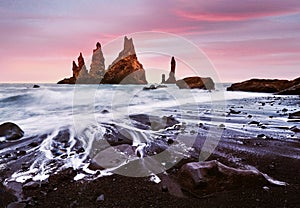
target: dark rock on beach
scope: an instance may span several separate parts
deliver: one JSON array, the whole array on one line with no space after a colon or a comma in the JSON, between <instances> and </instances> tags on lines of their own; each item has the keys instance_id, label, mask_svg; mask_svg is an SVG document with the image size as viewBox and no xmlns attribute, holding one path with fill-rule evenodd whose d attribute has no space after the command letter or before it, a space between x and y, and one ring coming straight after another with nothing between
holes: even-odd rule
<instances>
[{"instance_id":1,"label":"dark rock on beach","mask_svg":"<svg viewBox=\"0 0 300 208\"><path fill-rule=\"evenodd\" d=\"M0 125L0 137L5 137L7 141L8 140L16 140L22 138L24 135L24 131L17 125L13 123L9 122L8 122Z\"/></svg>"},{"instance_id":2,"label":"dark rock on beach","mask_svg":"<svg viewBox=\"0 0 300 208\"><path fill-rule=\"evenodd\" d=\"M176 84L180 89L200 89L209 90L213 90L215 89L215 85L212 79L210 78L205 78L199 77L195 76L197 77L188 77L177 81Z\"/></svg>"},{"instance_id":3,"label":"dark rock on beach","mask_svg":"<svg viewBox=\"0 0 300 208\"><path fill-rule=\"evenodd\" d=\"M177 124L179 124L179 120L178 122L173 116L164 116L160 118L160 117L145 115L147 114L133 114L135 115L130 115L129 118L133 121L133 125L141 129L151 129L155 131L176 125Z\"/></svg>"},{"instance_id":4,"label":"dark rock on beach","mask_svg":"<svg viewBox=\"0 0 300 208\"><path fill-rule=\"evenodd\" d=\"M212 161L188 163L182 166L179 172L178 178L179 182L185 190L197 196L201 196L202 197L209 194L226 190L236 189L240 187L252 186L261 187L262 185L271 184L273 180L265 176L256 170L245 170L229 167L215 160ZM283 183L279 184L284 186L287 184ZM270 181L267 180L270 179Z\"/></svg>"},{"instance_id":5,"label":"dark rock on beach","mask_svg":"<svg viewBox=\"0 0 300 208\"><path fill-rule=\"evenodd\" d=\"M33 88L40 88L40 86L38 85L33 85Z\"/></svg>"},{"instance_id":6,"label":"dark rock on beach","mask_svg":"<svg viewBox=\"0 0 300 208\"><path fill-rule=\"evenodd\" d=\"M288 117L290 119L300 119L300 111L296 111L298 112L290 113Z\"/></svg>"}]
</instances>

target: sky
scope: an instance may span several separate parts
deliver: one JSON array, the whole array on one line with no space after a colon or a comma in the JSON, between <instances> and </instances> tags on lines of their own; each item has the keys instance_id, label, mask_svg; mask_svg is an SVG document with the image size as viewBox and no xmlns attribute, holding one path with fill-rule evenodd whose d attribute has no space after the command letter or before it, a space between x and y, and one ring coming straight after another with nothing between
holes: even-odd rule
<instances>
[{"instance_id":1,"label":"sky","mask_svg":"<svg viewBox=\"0 0 300 208\"><path fill-rule=\"evenodd\" d=\"M233 82L245 80L251 78L272 78L293 79L300 76L300 0L244 0L240 1L234 0L129 0L124 1L110 0L8 0L0 0L0 55L1 71L0 82L44 82L53 83L65 77L71 77L72 61L77 59L79 52L83 53L88 64L97 40L104 46L114 40L128 34L146 31L154 31L170 33L182 37L196 45L209 59L222 82ZM169 57L164 56L155 58L139 57L147 73L154 67L167 72L169 68ZM189 74L188 69L179 64L177 70L180 77ZM179 51L183 50L180 45L169 47ZM106 57L106 67L109 63L110 59ZM118 50L122 49L121 43Z\"/></svg>"}]
</instances>

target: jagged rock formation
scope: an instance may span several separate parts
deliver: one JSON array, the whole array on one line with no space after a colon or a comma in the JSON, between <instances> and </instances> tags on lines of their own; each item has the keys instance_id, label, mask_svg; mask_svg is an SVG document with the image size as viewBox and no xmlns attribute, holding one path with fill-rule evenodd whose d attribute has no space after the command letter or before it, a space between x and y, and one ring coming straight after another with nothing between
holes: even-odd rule
<instances>
[{"instance_id":1,"label":"jagged rock formation","mask_svg":"<svg viewBox=\"0 0 300 208\"><path fill-rule=\"evenodd\" d=\"M171 84L175 84L176 83L175 72L176 66L176 62L174 57L172 57L171 60L171 70L169 74L169 78L164 82L161 83Z\"/></svg>"},{"instance_id":2,"label":"jagged rock formation","mask_svg":"<svg viewBox=\"0 0 300 208\"><path fill-rule=\"evenodd\" d=\"M96 47L97 48L93 50L92 62L90 66L90 73L89 71L90 76L94 78L103 77L103 76L105 72L105 61L101 47L101 44L98 42L97 41Z\"/></svg>"},{"instance_id":3,"label":"jagged rock formation","mask_svg":"<svg viewBox=\"0 0 300 208\"><path fill-rule=\"evenodd\" d=\"M128 39L125 35L124 42L124 47L117 58L113 62L109 67L109 69L105 72L105 66L104 61L105 61L101 47L99 41L96 45L96 49L93 50L92 62L90 71L87 70L85 64L84 59L81 52L78 58L78 66L73 60L73 76L65 79L58 82L58 84L73 84L77 83L82 84L100 84L98 83L107 84L147 84L145 73L143 66L138 60L135 51L132 38Z\"/></svg>"},{"instance_id":4,"label":"jagged rock formation","mask_svg":"<svg viewBox=\"0 0 300 208\"><path fill-rule=\"evenodd\" d=\"M291 94L299 92L299 89L297 92L297 87L295 86L300 84L300 78L293 80L289 81L289 80L268 79L253 79L238 83L235 83L231 85L231 86L226 89L229 91L242 91L255 92L274 93L287 94ZM291 88L290 89L290 90L287 89Z\"/></svg>"},{"instance_id":5,"label":"jagged rock formation","mask_svg":"<svg viewBox=\"0 0 300 208\"><path fill-rule=\"evenodd\" d=\"M110 68L119 61L129 56L134 55L136 54L135 49L134 47L132 38L128 39L126 35L124 38L124 44L123 49L119 54L118 56L112 63L109 67Z\"/></svg>"},{"instance_id":6,"label":"jagged rock formation","mask_svg":"<svg viewBox=\"0 0 300 208\"><path fill-rule=\"evenodd\" d=\"M111 66L107 72L105 74L103 80L102 78L101 84L147 84L147 82L145 74L145 70L143 69L143 65L138 61L136 55L134 54L123 58Z\"/></svg>"},{"instance_id":7,"label":"jagged rock formation","mask_svg":"<svg viewBox=\"0 0 300 208\"><path fill-rule=\"evenodd\" d=\"M87 77L88 75L88 71L86 69L84 59L82 54L81 52L78 58L78 66L75 61L73 61L72 66L73 76L69 78L66 78L58 82L58 84L75 84L78 79L81 78L81 79Z\"/></svg>"},{"instance_id":8,"label":"jagged rock formation","mask_svg":"<svg viewBox=\"0 0 300 208\"><path fill-rule=\"evenodd\" d=\"M194 77L188 77L177 81L176 84L180 89L196 89L194 88L209 90L213 90L215 89L215 85L213 81L210 77L206 78L196 76Z\"/></svg>"}]
</instances>

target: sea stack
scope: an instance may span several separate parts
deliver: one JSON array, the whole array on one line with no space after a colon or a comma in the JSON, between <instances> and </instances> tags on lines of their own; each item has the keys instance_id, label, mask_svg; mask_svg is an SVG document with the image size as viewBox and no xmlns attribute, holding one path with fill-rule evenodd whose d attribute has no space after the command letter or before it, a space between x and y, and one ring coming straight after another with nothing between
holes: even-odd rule
<instances>
[{"instance_id":1,"label":"sea stack","mask_svg":"<svg viewBox=\"0 0 300 208\"><path fill-rule=\"evenodd\" d=\"M72 68L73 76L69 78L66 78L58 82L58 84L75 84L79 78L86 78L88 76L88 72L85 66L85 62L82 53L80 53L80 54L77 60L78 60L78 66L74 60L72 63Z\"/></svg>"},{"instance_id":2,"label":"sea stack","mask_svg":"<svg viewBox=\"0 0 300 208\"><path fill-rule=\"evenodd\" d=\"M97 41L96 47L97 48L93 50L92 61L91 65L89 66L91 67L90 70L89 75L90 73L91 78L96 78L94 79L101 77L105 74L105 61L101 47L101 44L98 42Z\"/></svg>"},{"instance_id":3,"label":"sea stack","mask_svg":"<svg viewBox=\"0 0 300 208\"><path fill-rule=\"evenodd\" d=\"M145 69L144 71L143 66L138 60L135 51L132 38L128 39L125 35L124 42L124 47L122 51L120 52L118 56L109 67L101 81L102 84L147 84L147 82L145 74Z\"/></svg>"},{"instance_id":4,"label":"sea stack","mask_svg":"<svg viewBox=\"0 0 300 208\"><path fill-rule=\"evenodd\" d=\"M169 78L164 82L167 84L174 84L176 83L175 72L176 66L176 62L174 57L172 57L171 60L171 70L169 74Z\"/></svg>"}]
</instances>

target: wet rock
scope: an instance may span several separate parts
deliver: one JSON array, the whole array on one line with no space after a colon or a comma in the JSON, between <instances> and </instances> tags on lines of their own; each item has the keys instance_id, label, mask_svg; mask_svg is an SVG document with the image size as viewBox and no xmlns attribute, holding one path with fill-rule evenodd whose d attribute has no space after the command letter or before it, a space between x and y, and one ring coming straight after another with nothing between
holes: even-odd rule
<instances>
[{"instance_id":1,"label":"wet rock","mask_svg":"<svg viewBox=\"0 0 300 208\"><path fill-rule=\"evenodd\" d=\"M247 124L251 125L260 125L260 122L256 121L252 121Z\"/></svg>"},{"instance_id":2,"label":"wet rock","mask_svg":"<svg viewBox=\"0 0 300 208\"><path fill-rule=\"evenodd\" d=\"M236 111L232 109L231 108L229 113L232 114L240 114L242 112L240 111Z\"/></svg>"},{"instance_id":3,"label":"wet rock","mask_svg":"<svg viewBox=\"0 0 300 208\"><path fill-rule=\"evenodd\" d=\"M33 85L33 88L40 88L40 86L38 85Z\"/></svg>"},{"instance_id":4,"label":"wet rock","mask_svg":"<svg viewBox=\"0 0 300 208\"><path fill-rule=\"evenodd\" d=\"M161 117L146 115L148 114L132 114L134 115L130 115L129 118L134 121L136 121L132 123L138 128L143 129L151 129L155 131L173 126L180 123L172 116L164 116L160 118Z\"/></svg>"},{"instance_id":5,"label":"wet rock","mask_svg":"<svg viewBox=\"0 0 300 208\"><path fill-rule=\"evenodd\" d=\"M226 190L231 190L236 189L242 187L260 187L264 185L270 184L279 185L287 185L283 182L275 181L265 174L263 174L257 170L245 170L233 168L227 166L215 160L214 161L198 162L194 162L183 165L179 171L178 176L178 181L183 189L189 192L198 196L204 196L209 194Z\"/></svg>"},{"instance_id":6,"label":"wet rock","mask_svg":"<svg viewBox=\"0 0 300 208\"><path fill-rule=\"evenodd\" d=\"M26 206L26 204L25 203L17 202L13 202L11 203L6 207L9 208L25 208Z\"/></svg>"},{"instance_id":7,"label":"wet rock","mask_svg":"<svg viewBox=\"0 0 300 208\"><path fill-rule=\"evenodd\" d=\"M18 151L16 153L17 156L22 156L26 155L26 151L22 150Z\"/></svg>"},{"instance_id":8,"label":"wet rock","mask_svg":"<svg viewBox=\"0 0 300 208\"><path fill-rule=\"evenodd\" d=\"M110 168L114 168L119 166L123 163L129 158L127 157L133 156L135 155L134 151L130 145L129 145L123 144L125 145L114 146L116 147L110 147L100 152L92 158L91 163L90 161L89 169L94 170L102 170Z\"/></svg>"},{"instance_id":9,"label":"wet rock","mask_svg":"<svg viewBox=\"0 0 300 208\"><path fill-rule=\"evenodd\" d=\"M149 87L145 87L142 89L146 91L147 90L154 90L158 88L154 85L150 85Z\"/></svg>"},{"instance_id":10,"label":"wet rock","mask_svg":"<svg viewBox=\"0 0 300 208\"><path fill-rule=\"evenodd\" d=\"M105 109L101 111L102 114L106 114L110 112L109 111Z\"/></svg>"},{"instance_id":11,"label":"wet rock","mask_svg":"<svg viewBox=\"0 0 300 208\"><path fill-rule=\"evenodd\" d=\"M295 126L294 126L290 128L290 130L296 133L299 133L300 132L300 128L299 128Z\"/></svg>"},{"instance_id":12,"label":"wet rock","mask_svg":"<svg viewBox=\"0 0 300 208\"><path fill-rule=\"evenodd\" d=\"M23 185L23 189L27 189L27 190L31 189L35 189L39 187L40 187L41 183L36 181L31 181Z\"/></svg>"},{"instance_id":13,"label":"wet rock","mask_svg":"<svg viewBox=\"0 0 300 208\"><path fill-rule=\"evenodd\" d=\"M224 129L225 127L225 125L224 124L220 124L219 127L220 128Z\"/></svg>"},{"instance_id":14,"label":"wet rock","mask_svg":"<svg viewBox=\"0 0 300 208\"><path fill-rule=\"evenodd\" d=\"M7 141L8 140L17 140L23 137L24 136L24 132L19 126L15 124L10 122L7 122L0 125L0 137L5 137Z\"/></svg>"},{"instance_id":15,"label":"wet rock","mask_svg":"<svg viewBox=\"0 0 300 208\"><path fill-rule=\"evenodd\" d=\"M215 89L215 85L213 81L210 77L206 78L200 77L188 77L177 81L176 84L180 89L200 89L209 90L213 90Z\"/></svg>"},{"instance_id":16,"label":"wet rock","mask_svg":"<svg viewBox=\"0 0 300 208\"><path fill-rule=\"evenodd\" d=\"M105 200L105 198L104 194L102 194L98 196L96 200L96 202L101 202Z\"/></svg>"},{"instance_id":17,"label":"wet rock","mask_svg":"<svg viewBox=\"0 0 300 208\"><path fill-rule=\"evenodd\" d=\"M291 113L290 113L288 118L291 119L300 119L300 111L297 112Z\"/></svg>"}]
</instances>

